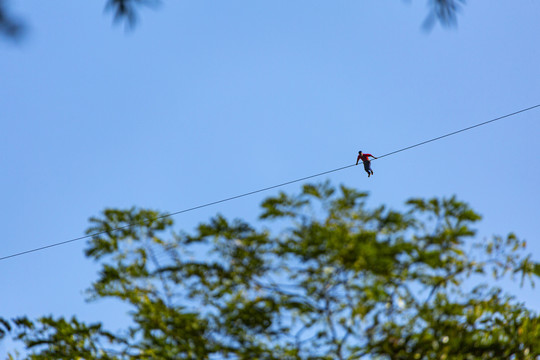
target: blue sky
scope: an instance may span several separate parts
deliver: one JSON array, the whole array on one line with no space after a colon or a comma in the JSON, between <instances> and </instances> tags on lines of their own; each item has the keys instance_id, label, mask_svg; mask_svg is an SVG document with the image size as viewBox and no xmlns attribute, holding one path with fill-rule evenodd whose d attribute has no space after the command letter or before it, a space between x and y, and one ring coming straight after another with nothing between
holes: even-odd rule
<instances>
[{"instance_id":1,"label":"blue sky","mask_svg":"<svg viewBox=\"0 0 540 360\"><path fill-rule=\"evenodd\" d=\"M53 4L26 0L10 3L12 12L22 15L29 24L29 35L18 45L0 40L0 182L2 202L0 257L83 235L90 217L107 207L147 207L168 212L176 211L354 163L358 149L379 155L540 103L539 2L471 2L464 7L456 29L421 30L427 11L425 1L231 1L166 1L157 9L141 9L139 25L132 32L111 24L111 13L103 13L104 2L78 2L59 0ZM373 162L375 177L368 179L360 167L350 168L322 178L370 192L370 204L400 207L407 198L457 195L485 217L478 227L480 237L513 232L528 241L530 253L540 261L539 189L540 109L535 110ZM123 322L119 305L108 301L86 304L83 292L95 277L97 266L83 257L83 241L0 262L0 316L76 315L87 321L103 320L113 330ZM275 190L174 217L177 229L189 230L217 213L255 221L261 201ZM535 291L506 282L505 287L532 308L540 310ZM299 191L299 183L281 189L290 192Z\"/></svg>"}]
</instances>

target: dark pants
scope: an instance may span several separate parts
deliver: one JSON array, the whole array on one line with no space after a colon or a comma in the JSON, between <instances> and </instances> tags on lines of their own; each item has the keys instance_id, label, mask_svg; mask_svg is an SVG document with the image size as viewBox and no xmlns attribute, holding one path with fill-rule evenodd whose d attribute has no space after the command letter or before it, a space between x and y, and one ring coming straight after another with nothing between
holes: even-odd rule
<instances>
[{"instance_id":1,"label":"dark pants","mask_svg":"<svg viewBox=\"0 0 540 360\"><path fill-rule=\"evenodd\" d=\"M363 161L365 171L369 173L371 173L372 169L371 171L371 165L370 167L371 162L369 161Z\"/></svg>"}]
</instances>

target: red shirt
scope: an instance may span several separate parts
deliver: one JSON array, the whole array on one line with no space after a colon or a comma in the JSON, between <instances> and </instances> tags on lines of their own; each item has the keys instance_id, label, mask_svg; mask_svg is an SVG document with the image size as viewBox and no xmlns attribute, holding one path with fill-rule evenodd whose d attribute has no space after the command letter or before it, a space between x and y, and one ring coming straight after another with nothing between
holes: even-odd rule
<instances>
[{"instance_id":1,"label":"red shirt","mask_svg":"<svg viewBox=\"0 0 540 360\"><path fill-rule=\"evenodd\" d=\"M359 161L360 160L365 161L369 161L368 157L373 157L373 155L365 153L361 154L363 155L358 155L357 160L357 164Z\"/></svg>"}]
</instances>

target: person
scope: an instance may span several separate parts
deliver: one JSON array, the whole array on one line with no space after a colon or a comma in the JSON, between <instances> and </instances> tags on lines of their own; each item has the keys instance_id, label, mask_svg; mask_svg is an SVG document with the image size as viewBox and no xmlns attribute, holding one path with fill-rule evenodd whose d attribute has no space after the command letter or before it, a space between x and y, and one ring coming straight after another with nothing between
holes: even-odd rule
<instances>
[{"instance_id":1,"label":"person","mask_svg":"<svg viewBox=\"0 0 540 360\"><path fill-rule=\"evenodd\" d=\"M371 157L375 159L377 159L378 158L370 154L365 154L361 151L359 151L357 159L356 165L358 165L358 163L361 159L363 162L365 171L368 173L368 177L371 177L369 176L373 175L373 171L371 168L371 162L369 159L369 157Z\"/></svg>"}]
</instances>

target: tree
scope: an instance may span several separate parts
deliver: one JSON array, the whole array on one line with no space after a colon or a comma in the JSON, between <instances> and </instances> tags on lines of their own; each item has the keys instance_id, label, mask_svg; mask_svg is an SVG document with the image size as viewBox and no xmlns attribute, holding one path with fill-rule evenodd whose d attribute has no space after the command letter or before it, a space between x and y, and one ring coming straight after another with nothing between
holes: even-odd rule
<instances>
[{"instance_id":1,"label":"tree","mask_svg":"<svg viewBox=\"0 0 540 360\"><path fill-rule=\"evenodd\" d=\"M426 28L431 28L437 20L444 26L454 26L457 22L457 14L466 0L428 0L428 14L424 26ZM108 0L106 4L106 8L113 12L115 21L123 21L130 27L134 26L137 20L137 12L139 7L146 6L154 6L159 4L160 0ZM7 0L0 0L0 35L12 39L18 39L22 35L24 27L22 22L9 14L6 4Z\"/></svg>"},{"instance_id":2,"label":"tree","mask_svg":"<svg viewBox=\"0 0 540 360\"><path fill-rule=\"evenodd\" d=\"M101 263L99 276L89 289L90 299L116 298L130 305L132 326L118 333L107 332L101 324L85 324L75 319L46 317L33 321L23 317L10 321L12 335L24 343L31 359L373 359L536 359L540 354L540 317L493 284L507 275L518 277L523 285L540 274L540 266L524 253L526 244L511 233L505 237L496 236L489 241L476 239L472 225L481 219L466 203L455 198L406 201L406 211L391 210L383 206L371 209L366 204L367 194L344 186L338 190L326 184L304 185L300 195L291 196L281 193L262 202L261 224L257 227L240 220L230 221L219 215L200 225L193 234L172 232L173 220L165 214L145 209L106 209L100 217L92 218L88 234L94 234L86 250L86 256Z\"/></svg>"}]
</instances>

